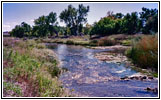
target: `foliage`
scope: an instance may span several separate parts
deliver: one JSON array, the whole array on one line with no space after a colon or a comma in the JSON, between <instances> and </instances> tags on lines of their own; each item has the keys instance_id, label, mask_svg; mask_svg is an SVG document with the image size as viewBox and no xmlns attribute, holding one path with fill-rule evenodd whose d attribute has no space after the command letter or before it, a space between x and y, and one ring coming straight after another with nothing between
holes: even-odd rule
<instances>
[{"instance_id":1,"label":"foliage","mask_svg":"<svg viewBox=\"0 0 161 100\"><path fill-rule=\"evenodd\" d=\"M142 32L146 34L153 33L157 33L158 31L158 10L156 9L152 9L144 8L143 6L142 11L141 13L140 11L140 17L142 21L142 23L144 23L142 31L144 31Z\"/></svg>"},{"instance_id":2,"label":"foliage","mask_svg":"<svg viewBox=\"0 0 161 100\"><path fill-rule=\"evenodd\" d=\"M137 12L133 12L130 14L128 13L124 16L123 21L122 28L123 26L122 33L130 34L134 34L140 31L138 28L139 28L139 23L138 25L139 20Z\"/></svg>"},{"instance_id":3,"label":"foliage","mask_svg":"<svg viewBox=\"0 0 161 100\"><path fill-rule=\"evenodd\" d=\"M84 4L80 4L77 10L76 8L75 8L71 5L68 6L68 8L61 12L59 18L60 16L60 18L63 23L63 20L66 24L66 26L70 28L71 34L72 35L78 35L78 33L82 32L83 24L84 23L86 23L87 19L86 17L88 12L89 12L89 6L85 7L85 6L82 5Z\"/></svg>"},{"instance_id":4,"label":"foliage","mask_svg":"<svg viewBox=\"0 0 161 100\"><path fill-rule=\"evenodd\" d=\"M130 46L131 44L131 40L123 40L121 44L125 46Z\"/></svg>"},{"instance_id":5,"label":"foliage","mask_svg":"<svg viewBox=\"0 0 161 100\"><path fill-rule=\"evenodd\" d=\"M22 96L22 91L20 87L20 86L14 84L10 82L3 82L4 93L5 91L8 95L17 96Z\"/></svg>"},{"instance_id":6,"label":"foliage","mask_svg":"<svg viewBox=\"0 0 161 100\"><path fill-rule=\"evenodd\" d=\"M156 9L151 9L151 10L146 8L142 8L143 11L139 13L141 15L139 16L137 12L128 13L125 15L124 15L121 13L112 14L114 13L109 11L108 12L106 17L102 18L97 22L95 22L90 33L92 35L98 35L102 36L114 34L119 34L117 33L124 34L135 34L141 32L145 34L154 34L158 32L158 10Z\"/></svg>"},{"instance_id":7,"label":"foliage","mask_svg":"<svg viewBox=\"0 0 161 100\"><path fill-rule=\"evenodd\" d=\"M90 34L92 27L91 25L87 23L85 27L83 29L83 33L86 35L90 35Z\"/></svg>"},{"instance_id":8,"label":"foliage","mask_svg":"<svg viewBox=\"0 0 161 100\"><path fill-rule=\"evenodd\" d=\"M21 25L16 25L14 29L12 29L11 34L11 35L16 37L20 37L20 38L25 36L29 36L31 32L31 28L30 25L26 24L28 23L22 22Z\"/></svg>"},{"instance_id":9,"label":"foliage","mask_svg":"<svg viewBox=\"0 0 161 100\"><path fill-rule=\"evenodd\" d=\"M112 40L108 38L102 38L104 39L100 39L98 42L98 45L101 46L111 46L116 44L116 41L114 40Z\"/></svg>"},{"instance_id":10,"label":"foliage","mask_svg":"<svg viewBox=\"0 0 161 100\"><path fill-rule=\"evenodd\" d=\"M132 49L128 51L127 55L132 59L132 61L140 67L144 68L148 68L152 69L152 70L157 72L158 70L158 39L157 35L153 36L143 36L141 40L140 39L137 43L133 44L133 45Z\"/></svg>"},{"instance_id":11,"label":"foliage","mask_svg":"<svg viewBox=\"0 0 161 100\"><path fill-rule=\"evenodd\" d=\"M37 44L32 40L32 41L29 40L25 42L19 40L19 42L13 45L15 46L11 48L10 46L5 46L3 51L4 53L4 57L3 62L5 62L3 67L4 67L3 71L4 79L6 83L2 84L4 85L4 90L8 92L14 90L12 91L16 93L16 96L49 96L51 97L56 96L60 96L65 95L63 91L64 91L57 79L56 77L58 77L60 73L61 69L58 68L56 59L52 56L52 57L47 55L52 55L53 55L52 51L51 54L50 53L47 49L41 48L39 48L39 44L35 45ZM15 83L19 85L17 86L20 88L15 87ZM14 40L9 40L13 43ZM9 44L7 45L11 45L13 44ZM6 41L3 42L7 42L7 39Z\"/></svg>"},{"instance_id":12,"label":"foliage","mask_svg":"<svg viewBox=\"0 0 161 100\"><path fill-rule=\"evenodd\" d=\"M48 35L52 36L54 32L57 36L58 34L57 30L58 31L56 24L57 26L57 19L56 15L57 17L56 13L51 12L48 16L42 16L37 19L34 21L35 25L33 28L33 34L39 36L43 37L46 36L50 36Z\"/></svg>"},{"instance_id":13,"label":"foliage","mask_svg":"<svg viewBox=\"0 0 161 100\"><path fill-rule=\"evenodd\" d=\"M102 36L114 34L112 33L116 33L115 27L116 21L109 17L104 17L106 18L102 18L98 23L95 23L91 31L91 34L98 34Z\"/></svg>"},{"instance_id":14,"label":"foliage","mask_svg":"<svg viewBox=\"0 0 161 100\"><path fill-rule=\"evenodd\" d=\"M98 44L98 40L91 40L89 44L91 46L97 46Z\"/></svg>"},{"instance_id":15,"label":"foliage","mask_svg":"<svg viewBox=\"0 0 161 100\"><path fill-rule=\"evenodd\" d=\"M71 40L67 40L66 43L67 44L72 45L70 44L74 44L75 43Z\"/></svg>"},{"instance_id":16,"label":"foliage","mask_svg":"<svg viewBox=\"0 0 161 100\"><path fill-rule=\"evenodd\" d=\"M30 37L28 36L35 37L51 37L56 36L57 38L59 34L62 35L66 36L77 35L83 35L83 34L92 36L93 35L105 36L113 34L128 34L132 35L137 33L150 34L154 34L158 32L158 11L159 10L155 9L142 8L142 12L137 13L137 12L128 13L125 15L121 14L123 13L118 13L114 14L113 11L108 11L106 16L102 18L97 22L96 22L92 25L86 24L86 26L83 25L87 22L87 17L89 10L89 6L84 6L83 4L79 4L78 8L73 7L72 5L68 5L68 8L62 11L59 16L60 20L66 24L66 27L64 27L58 26L57 18L57 14L53 12L51 12L46 16L41 16L37 19L34 20L35 25L32 27L26 23L22 21L21 25L16 25L14 29L11 31L11 35L17 37Z\"/></svg>"}]
</instances>

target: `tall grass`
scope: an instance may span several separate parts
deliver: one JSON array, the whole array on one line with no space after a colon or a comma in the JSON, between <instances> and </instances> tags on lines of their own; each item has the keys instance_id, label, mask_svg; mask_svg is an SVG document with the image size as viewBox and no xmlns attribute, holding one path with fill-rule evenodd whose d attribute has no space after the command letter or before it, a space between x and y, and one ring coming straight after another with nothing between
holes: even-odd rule
<instances>
[{"instance_id":1,"label":"tall grass","mask_svg":"<svg viewBox=\"0 0 161 100\"><path fill-rule=\"evenodd\" d=\"M133 46L132 49L128 51L127 55L129 56L127 57L130 57L134 63L135 65L136 63L139 67L143 68L150 69L153 71L156 71L157 73L158 69L158 36L156 35L150 35L146 36L143 36L138 42L134 43L133 42Z\"/></svg>"},{"instance_id":2,"label":"tall grass","mask_svg":"<svg viewBox=\"0 0 161 100\"><path fill-rule=\"evenodd\" d=\"M36 42L32 40L31 42L30 40L25 42L20 40L18 43L14 44L14 47L8 46L12 44L7 44L7 41L4 41L7 46L8 47L4 46L3 53L3 76L4 81L3 86L4 86L3 90L6 92L2 93L5 95L3 96L8 96L5 94L10 94L11 90L14 94L9 96L30 96L37 97L42 96L42 97L46 96L50 97L61 96L65 96L64 90L61 85L57 78L60 74L61 73L61 69L57 67L58 64L56 58L51 55L55 55L50 50L46 49L44 45L42 44L36 44ZM17 84L19 85L14 85Z\"/></svg>"}]
</instances>

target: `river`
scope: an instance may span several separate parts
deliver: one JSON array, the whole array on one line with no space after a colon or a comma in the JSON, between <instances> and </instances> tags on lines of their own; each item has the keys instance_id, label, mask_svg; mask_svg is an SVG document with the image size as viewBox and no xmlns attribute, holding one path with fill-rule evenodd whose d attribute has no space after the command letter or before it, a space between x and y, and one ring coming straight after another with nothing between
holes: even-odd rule
<instances>
[{"instance_id":1,"label":"river","mask_svg":"<svg viewBox=\"0 0 161 100\"><path fill-rule=\"evenodd\" d=\"M148 81L149 80L144 81L136 80L120 80L121 77L129 76L134 75L139 73L134 70L133 70L129 67L125 67L123 61L121 64L113 63L109 63L104 61L100 61L94 57L95 52L96 53L101 52L104 50L95 49L91 49L80 46L76 46L61 44L53 44L54 49L53 47L54 52L57 54L59 61L60 59L60 64L62 68L66 68L69 70L68 71L62 74L59 79L61 80L64 87L70 90L74 94L77 96L84 97L157 97L159 93L150 92L144 89L148 87L155 88L159 87L158 86L158 80L154 80Z\"/></svg>"}]
</instances>

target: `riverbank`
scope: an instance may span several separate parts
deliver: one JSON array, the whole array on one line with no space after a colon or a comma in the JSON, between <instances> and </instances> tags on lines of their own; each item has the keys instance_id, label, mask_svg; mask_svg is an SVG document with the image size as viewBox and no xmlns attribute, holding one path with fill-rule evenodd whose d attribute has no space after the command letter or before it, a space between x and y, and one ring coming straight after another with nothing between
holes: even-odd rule
<instances>
[{"instance_id":1,"label":"riverbank","mask_svg":"<svg viewBox=\"0 0 161 100\"><path fill-rule=\"evenodd\" d=\"M44 38L34 39L38 42L49 43L58 43L62 44L75 45L90 46L108 46L117 45L130 46L131 44L131 40L134 38L138 38L143 35L129 35L119 34L117 35L112 35L103 37L97 36L95 36L91 37L87 35L79 36L62 37L60 36L61 37L49 38Z\"/></svg>"},{"instance_id":2,"label":"riverbank","mask_svg":"<svg viewBox=\"0 0 161 100\"><path fill-rule=\"evenodd\" d=\"M59 66L59 63L55 54L52 50L47 49L44 44L35 42L34 40L24 40L16 38L8 37L10 38L4 37L3 40L3 96L6 97L61 97L70 96L70 94L62 87L61 83L58 79L58 78L63 71Z\"/></svg>"},{"instance_id":3,"label":"riverbank","mask_svg":"<svg viewBox=\"0 0 161 100\"><path fill-rule=\"evenodd\" d=\"M155 47L159 46L156 44L157 40L153 41L154 39L152 38L146 39L143 37L154 37L153 35L149 35L139 34L134 35L116 34L118 35L113 35L102 37L92 36L94 37L84 36L71 36L66 38L62 37L53 38L44 38L36 39L37 42L50 43L54 43L72 45L80 45L84 46L88 48L97 49L114 49L111 51L116 52L117 50L117 54L115 53L116 54L108 53L109 58L114 57L119 60L121 61L120 57L123 57L119 55L118 54L119 52L120 53L124 55L123 58L128 59L130 62L131 66L134 66L133 63L138 67L132 67L136 70L148 74L146 73L150 73L147 75L153 75L151 76L157 77L158 75L156 70L157 68L157 56L156 51L157 53L157 48ZM141 40L143 41L142 45L138 45L137 47L142 49L140 50L135 52L133 51L134 45L136 45ZM101 58L102 60L107 58L106 56L102 55ZM150 56L146 57L146 55L143 59L144 53L145 53ZM156 46L151 42L149 41L151 41L155 42ZM147 63L147 61L149 58L153 58L149 61ZM155 58L149 55L152 55L155 54ZM115 55L116 56L111 56L111 55ZM149 53L152 52L153 54ZM158 36L156 35L155 35L156 37ZM145 64L148 63L149 62L149 64ZM142 52L143 54L140 53ZM154 70L155 67L155 72ZM130 53L131 51L131 55ZM154 64L155 62L155 66ZM97 57L98 59L98 56ZM143 65L145 66L142 66ZM152 66L149 66L150 65Z\"/></svg>"},{"instance_id":4,"label":"riverbank","mask_svg":"<svg viewBox=\"0 0 161 100\"><path fill-rule=\"evenodd\" d=\"M47 96L52 97L71 96L70 93L63 88L60 81L58 81L58 78L62 72L66 70L65 68L63 69L59 68L59 63L55 54L52 50L47 49L45 44L43 43L55 43L52 41L57 41L56 43L60 43L66 44L75 45L81 45L78 41L79 41L86 47L93 50L103 50L103 52L98 52L94 54L94 57L102 61L115 63L119 65L121 63L126 63L126 66L131 68L141 73L137 77L133 76L129 76L125 77L117 78L117 80L121 80L123 79L127 80L132 79L138 79L142 81L142 79L146 77L147 80L151 79L155 79L151 76L157 77L158 75L159 74L153 72L153 71L137 67L133 63L130 59L126 56L127 50L131 50L132 46L128 45L124 45L120 44L122 40L123 41L130 41L125 38L125 39L112 36L108 36L113 40L117 40L117 42L111 42L109 43L108 39L95 39L90 40L89 38L85 38L75 37L65 39L61 38L62 41L67 41L65 42L60 42L59 38L53 39L50 38L48 41L45 40L49 38L42 39L44 38L26 39L22 39L10 37L11 38L4 37L3 44L3 80L4 78L3 86L4 96L14 96L18 97L22 96L26 96L30 97L33 96L40 97L38 96L49 97ZM70 65L76 67L80 67L82 66L72 65L78 61L74 61L76 62L69 63L72 64ZM86 43L94 43L98 45L90 45ZM86 55L90 58L91 51L90 53ZM72 38L74 42L74 44L70 41ZM102 44L100 43L107 44L104 46L99 44ZM75 75L79 76L79 72ZM78 43L79 44L75 44L77 40ZM75 46L79 48L74 48L76 49L80 48L78 47L80 46ZM82 64L82 63L83 62L79 61L78 62ZM102 80L102 77L98 79ZM93 82L93 79L91 79L91 82ZM98 64L94 65L92 66L98 66L96 65ZM104 41L106 42L102 42L102 40ZM117 71L115 72L119 72L121 71ZM110 64L109 67L111 67ZM80 81L77 82L80 83ZM70 45L65 45L68 46ZM61 48L62 49L65 47Z\"/></svg>"},{"instance_id":5,"label":"riverbank","mask_svg":"<svg viewBox=\"0 0 161 100\"><path fill-rule=\"evenodd\" d=\"M147 76L152 76L156 78L158 77L158 73L151 70L152 69L147 69L139 68L137 65L133 64L132 60L129 58L128 58L126 53L128 53L126 52L132 48L131 46L130 46L114 45L116 46L105 46L91 47L93 49L106 50L108 51L99 52L101 53L96 53L95 56L96 58L102 61L105 61L109 63L116 63L120 64L121 63L125 63L126 67L129 67L137 71L138 72L140 72L140 76L146 75Z\"/></svg>"}]
</instances>

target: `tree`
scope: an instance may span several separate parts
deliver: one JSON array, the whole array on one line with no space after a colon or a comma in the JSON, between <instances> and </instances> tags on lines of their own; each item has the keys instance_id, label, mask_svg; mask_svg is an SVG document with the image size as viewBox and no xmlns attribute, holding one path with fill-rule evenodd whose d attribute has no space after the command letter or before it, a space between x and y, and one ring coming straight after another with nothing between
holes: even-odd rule
<instances>
[{"instance_id":1,"label":"tree","mask_svg":"<svg viewBox=\"0 0 161 100\"><path fill-rule=\"evenodd\" d=\"M36 32L38 33L34 33L32 34L37 34L38 36L43 37L49 35L49 29L48 31L49 27L49 23L46 21L48 21L46 16L42 15L44 16L40 16L38 19L34 20L35 26L33 27L34 31L32 32Z\"/></svg>"},{"instance_id":2,"label":"tree","mask_svg":"<svg viewBox=\"0 0 161 100\"><path fill-rule=\"evenodd\" d=\"M57 23L57 19L56 15L57 17L56 13L51 12L48 16L44 16L44 15L39 17L39 18L34 21L35 25L33 28L33 34L36 35L43 37L46 36L50 36L48 35L52 36L54 32L55 33L56 33L57 36L58 34L58 33L56 29L58 22Z\"/></svg>"},{"instance_id":3,"label":"tree","mask_svg":"<svg viewBox=\"0 0 161 100\"><path fill-rule=\"evenodd\" d=\"M80 4L77 12L78 13L77 22L76 20L77 23L79 32L82 32L83 27L83 23L84 25L87 21L87 18L85 17L89 14L87 14L89 11L89 6L85 7L85 6L82 5L84 4Z\"/></svg>"},{"instance_id":4,"label":"tree","mask_svg":"<svg viewBox=\"0 0 161 100\"><path fill-rule=\"evenodd\" d=\"M139 20L138 13L137 12L133 12L130 14L128 13L124 16L123 21L123 28L122 33L130 34L134 34L138 32L140 29L138 29L138 27L139 23L138 25Z\"/></svg>"},{"instance_id":5,"label":"tree","mask_svg":"<svg viewBox=\"0 0 161 100\"><path fill-rule=\"evenodd\" d=\"M84 34L89 35L92 28L92 26L91 25L87 23L85 27L84 28Z\"/></svg>"},{"instance_id":6,"label":"tree","mask_svg":"<svg viewBox=\"0 0 161 100\"><path fill-rule=\"evenodd\" d=\"M122 19L124 15L121 13L116 13L114 16L115 19Z\"/></svg>"},{"instance_id":7,"label":"tree","mask_svg":"<svg viewBox=\"0 0 161 100\"><path fill-rule=\"evenodd\" d=\"M117 21L110 17L106 17L102 18L99 22L96 22L93 26L91 32L91 36L93 34L97 34L101 36L104 36L114 34L118 31L116 29L115 31L115 26Z\"/></svg>"},{"instance_id":8,"label":"tree","mask_svg":"<svg viewBox=\"0 0 161 100\"><path fill-rule=\"evenodd\" d=\"M22 28L23 26L24 30L25 36L30 36L31 34L31 26L24 22L22 22L21 25Z\"/></svg>"},{"instance_id":9,"label":"tree","mask_svg":"<svg viewBox=\"0 0 161 100\"><path fill-rule=\"evenodd\" d=\"M80 4L77 10L76 8L75 8L71 5L68 6L68 8L61 12L59 18L60 16L61 21L66 23L66 27L69 27L72 35L78 35L78 33L82 32L83 24L87 22L87 17L86 19L87 14L89 11L89 6L85 7L85 6L82 5L84 4Z\"/></svg>"},{"instance_id":10,"label":"tree","mask_svg":"<svg viewBox=\"0 0 161 100\"><path fill-rule=\"evenodd\" d=\"M25 36L30 36L31 34L30 35L31 29L30 25L26 24L28 23L22 22L21 25L16 25L14 29L12 29L11 34L13 36L21 38Z\"/></svg>"},{"instance_id":11,"label":"tree","mask_svg":"<svg viewBox=\"0 0 161 100\"><path fill-rule=\"evenodd\" d=\"M144 8L143 6L142 11L140 14L140 17L143 24L143 28L142 29L143 33L148 34L153 33L157 33L158 31L158 10L156 9L152 9Z\"/></svg>"},{"instance_id":12,"label":"tree","mask_svg":"<svg viewBox=\"0 0 161 100\"><path fill-rule=\"evenodd\" d=\"M47 16L47 23L49 26L49 31L51 36L52 36L54 32L56 35L57 36L58 36L58 32L57 25L58 24L57 19L57 14L52 12L48 14L50 15Z\"/></svg>"}]
</instances>

